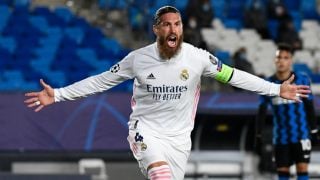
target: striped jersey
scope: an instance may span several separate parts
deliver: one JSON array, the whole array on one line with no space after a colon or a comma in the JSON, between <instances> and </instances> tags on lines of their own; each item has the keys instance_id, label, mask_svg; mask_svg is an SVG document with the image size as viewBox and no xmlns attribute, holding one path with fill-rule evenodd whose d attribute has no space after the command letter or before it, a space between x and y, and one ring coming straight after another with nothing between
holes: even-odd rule
<instances>
[{"instance_id":1,"label":"striped jersey","mask_svg":"<svg viewBox=\"0 0 320 180\"><path fill-rule=\"evenodd\" d=\"M311 92L307 98L303 98L301 103L291 100L287 100L280 97L260 96L260 105L270 105L272 109L273 115L273 144L281 144L296 143L303 139L309 138L309 134L310 130L308 122L308 111L306 103L313 103L313 96ZM310 82L309 78L306 74L298 73L294 73L295 78L293 83L300 85L306 85L310 86ZM280 83L284 82L278 79L277 79L276 75L274 75L270 77L269 76L268 80L275 83Z\"/></svg>"}]
</instances>

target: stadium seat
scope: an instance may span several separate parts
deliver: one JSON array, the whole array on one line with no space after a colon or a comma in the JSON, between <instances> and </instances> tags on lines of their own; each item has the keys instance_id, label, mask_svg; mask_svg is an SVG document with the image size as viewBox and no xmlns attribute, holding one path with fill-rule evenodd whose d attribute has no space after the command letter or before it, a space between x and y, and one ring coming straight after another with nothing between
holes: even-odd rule
<instances>
[{"instance_id":1,"label":"stadium seat","mask_svg":"<svg viewBox=\"0 0 320 180\"><path fill-rule=\"evenodd\" d=\"M301 3L300 8L302 9L300 9L305 19L315 19L319 18L319 16L317 12L317 5L316 0L302 0Z\"/></svg>"},{"instance_id":2,"label":"stadium seat","mask_svg":"<svg viewBox=\"0 0 320 180\"><path fill-rule=\"evenodd\" d=\"M298 50L300 51L296 51L293 57L294 62L298 63L302 63L306 64L309 68L314 68L315 66L315 61L310 51L306 50Z\"/></svg>"},{"instance_id":3,"label":"stadium seat","mask_svg":"<svg viewBox=\"0 0 320 180\"><path fill-rule=\"evenodd\" d=\"M16 7L19 6L28 6L30 4L30 0L14 0L14 4Z\"/></svg>"},{"instance_id":4,"label":"stadium seat","mask_svg":"<svg viewBox=\"0 0 320 180\"><path fill-rule=\"evenodd\" d=\"M1 37L0 35L0 47L1 47L7 50L11 53L13 53L15 51L17 44L16 45L16 40L12 37Z\"/></svg>"},{"instance_id":5,"label":"stadium seat","mask_svg":"<svg viewBox=\"0 0 320 180\"><path fill-rule=\"evenodd\" d=\"M66 78L64 72L58 71L49 71L42 74L48 79L47 82L51 84L52 84L53 87L61 87L66 85L67 83Z\"/></svg>"},{"instance_id":6,"label":"stadium seat","mask_svg":"<svg viewBox=\"0 0 320 180\"><path fill-rule=\"evenodd\" d=\"M180 11L184 11L185 10L188 3L188 0L175 0L174 2L174 6L180 10Z\"/></svg>"},{"instance_id":7,"label":"stadium seat","mask_svg":"<svg viewBox=\"0 0 320 180\"><path fill-rule=\"evenodd\" d=\"M302 26L302 16L300 12L298 11L291 11L290 14L293 20L294 26L296 31L299 32L301 30Z\"/></svg>"},{"instance_id":8,"label":"stadium seat","mask_svg":"<svg viewBox=\"0 0 320 180\"><path fill-rule=\"evenodd\" d=\"M46 31L46 28L47 30L49 26L47 20L44 16L30 16L29 21L31 25L42 31Z\"/></svg>"},{"instance_id":9,"label":"stadium seat","mask_svg":"<svg viewBox=\"0 0 320 180\"><path fill-rule=\"evenodd\" d=\"M227 8L226 14L227 18L233 19L237 19L241 20L242 19L244 14L243 14L245 6L245 1L243 0L227 0L228 5Z\"/></svg>"},{"instance_id":10,"label":"stadium seat","mask_svg":"<svg viewBox=\"0 0 320 180\"><path fill-rule=\"evenodd\" d=\"M56 15L67 23L71 20L73 16L71 12L68 8L64 7L57 7L54 11L54 12Z\"/></svg>"},{"instance_id":11,"label":"stadium seat","mask_svg":"<svg viewBox=\"0 0 320 180\"><path fill-rule=\"evenodd\" d=\"M11 6L12 4L12 0L0 0L0 5L2 5Z\"/></svg>"},{"instance_id":12,"label":"stadium seat","mask_svg":"<svg viewBox=\"0 0 320 180\"><path fill-rule=\"evenodd\" d=\"M276 40L276 39L278 35L277 36L278 30L279 22L275 20L268 20L268 29L272 39L275 40Z\"/></svg>"},{"instance_id":13,"label":"stadium seat","mask_svg":"<svg viewBox=\"0 0 320 180\"><path fill-rule=\"evenodd\" d=\"M285 6L289 12L294 11L298 11L300 7L301 1L305 1L303 0L283 0L283 2Z\"/></svg>"},{"instance_id":14,"label":"stadium seat","mask_svg":"<svg viewBox=\"0 0 320 180\"><path fill-rule=\"evenodd\" d=\"M219 18L220 19L224 19L226 16L226 8L227 4L225 0L210 0L212 8L214 11L215 17Z\"/></svg>"},{"instance_id":15,"label":"stadium seat","mask_svg":"<svg viewBox=\"0 0 320 180\"><path fill-rule=\"evenodd\" d=\"M11 14L11 12L8 6L4 5L0 5L0 10L1 14L0 19L0 32L2 32L2 31L7 24L7 22Z\"/></svg>"},{"instance_id":16,"label":"stadium seat","mask_svg":"<svg viewBox=\"0 0 320 180\"><path fill-rule=\"evenodd\" d=\"M293 66L294 71L306 73L307 75L312 76L312 74L313 74L311 69L304 63L294 63Z\"/></svg>"},{"instance_id":17,"label":"stadium seat","mask_svg":"<svg viewBox=\"0 0 320 180\"><path fill-rule=\"evenodd\" d=\"M235 29L239 31L243 27L242 22L241 20L237 19L225 19L224 21L224 25L226 28Z\"/></svg>"},{"instance_id":18,"label":"stadium seat","mask_svg":"<svg viewBox=\"0 0 320 180\"><path fill-rule=\"evenodd\" d=\"M65 28L64 34L68 36L70 38L74 40L77 44L81 44L84 37L84 30L82 28L78 27L69 27Z\"/></svg>"},{"instance_id":19,"label":"stadium seat","mask_svg":"<svg viewBox=\"0 0 320 180\"><path fill-rule=\"evenodd\" d=\"M233 64L231 58L230 53L226 51L217 51L213 53L215 54L214 55L225 64L230 65L232 65Z\"/></svg>"}]
</instances>

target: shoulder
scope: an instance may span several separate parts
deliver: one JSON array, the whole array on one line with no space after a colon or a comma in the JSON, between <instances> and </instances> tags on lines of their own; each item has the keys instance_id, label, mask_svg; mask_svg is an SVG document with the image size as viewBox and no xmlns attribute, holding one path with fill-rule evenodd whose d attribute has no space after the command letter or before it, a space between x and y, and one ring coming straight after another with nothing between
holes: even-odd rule
<instances>
[{"instance_id":1,"label":"shoulder","mask_svg":"<svg viewBox=\"0 0 320 180\"><path fill-rule=\"evenodd\" d=\"M307 73L303 72L294 72L295 77L298 79L298 78L309 79L309 75Z\"/></svg>"},{"instance_id":2,"label":"shoulder","mask_svg":"<svg viewBox=\"0 0 320 180\"><path fill-rule=\"evenodd\" d=\"M216 57L214 57L211 53L206 50L196 47L188 43L185 43L185 41L182 45L182 50L185 55L190 59L192 59L200 61L206 61L211 62L208 60L213 59L217 61Z\"/></svg>"},{"instance_id":3,"label":"shoulder","mask_svg":"<svg viewBox=\"0 0 320 180\"><path fill-rule=\"evenodd\" d=\"M197 47L191 44L184 42L182 45L183 50L189 53L189 54L196 53L195 55L200 54L204 54L202 53L206 54L210 54L209 53L208 51Z\"/></svg>"},{"instance_id":4,"label":"shoulder","mask_svg":"<svg viewBox=\"0 0 320 180\"><path fill-rule=\"evenodd\" d=\"M128 54L131 56L152 56L152 57L156 56L156 44L154 43L149 45L148 45L135 50Z\"/></svg>"}]
</instances>

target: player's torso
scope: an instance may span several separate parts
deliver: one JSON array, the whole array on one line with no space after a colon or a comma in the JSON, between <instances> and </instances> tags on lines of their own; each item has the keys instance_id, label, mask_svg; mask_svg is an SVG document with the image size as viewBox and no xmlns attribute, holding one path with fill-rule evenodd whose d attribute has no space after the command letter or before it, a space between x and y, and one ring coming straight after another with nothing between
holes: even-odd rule
<instances>
[{"instance_id":1,"label":"player's torso","mask_svg":"<svg viewBox=\"0 0 320 180\"><path fill-rule=\"evenodd\" d=\"M274 127L273 131L274 137L274 143L279 144L295 143L300 140L308 137L308 129L307 124L305 107L303 102L299 103L291 100L284 99L280 97L269 97L269 103L272 108L274 119L273 123ZM303 84L300 78L305 78L302 76L296 75L297 78L295 79L294 83L299 84ZM282 81L272 78L271 77L271 81L277 83L282 83Z\"/></svg>"},{"instance_id":2,"label":"player's torso","mask_svg":"<svg viewBox=\"0 0 320 180\"><path fill-rule=\"evenodd\" d=\"M163 128L166 130L170 129L174 131L178 131L186 127L190 128L192 125L191 121L193 112L192 110L196 105L200 90L200 81L202 70L201 63L196 63L197 59L193 59L182 49L181 53L174 58L166 61L157 59L156 55L153 56L141 54L139 58L135 60L134 66L138 68L138 70L135 77L133 98L134 102L133 112L131 118L143 121L142 123L154 126L156 124L160 129Z\"/></svg>"}]
</instances>

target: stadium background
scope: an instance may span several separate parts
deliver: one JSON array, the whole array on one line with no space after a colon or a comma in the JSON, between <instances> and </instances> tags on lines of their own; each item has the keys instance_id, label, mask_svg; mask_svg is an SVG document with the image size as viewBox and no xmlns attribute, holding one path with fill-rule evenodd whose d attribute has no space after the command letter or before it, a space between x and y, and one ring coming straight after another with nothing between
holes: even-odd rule
<instances>
[{"instance_id":1,"label":"stadium background","mask_svg":"<svg viewBox=\"0 0 320 180\"><path fill-rule=\"evenodd\" d=\"M23 106L24 92L41 89L38 82L41 77L54 87L61 87L84 78L107 70L130 51L155 41L151 29L153 15L158 8L164 5L172 5L178 7L185 19L188 0L70 0L0 0L0 125L0 179L82 179L142 179L126 141L127 127L126 123L130 112L130 95L132 88L132 81L125 82L103 94L72 102L64 102L46 109L38 114ZM202 93L196 119L196 126L192 136L193 142L193 149L187 169L187 179L274 179L274 166L271 159L270 139L271 114L268 118L268 125L266 129L263 152L260 157L253 153L254 131L254 120L258 102L258 95L237 90L209 79L203 79ZM209 50L226 64L233 65L232 55L241 47L247 48L247 56L257 75L268 76L274 71L272 61L276 45L278 22L268 18L267 26L271 36L267 39L261 38L257 31L244 26L244 12L252 2L251 0L211 0L210 4L214 14L212 21L213 27L202 28L200 32ZM318 94L320 93L320 48L319 44L320 32L318 6L316 0L282 0L292 17L295 28L304 45L294 56L295 63L294 68L309 74L313 82L313 91L316 95L315 104L318 113L320 107ZM319 148L313 154L310 172L314 179L320 178L320 161ZM269 1L263 0L261 4L266 5ZM85 173L89 176L78 176Z\"/></svg>"}]
</instances>

